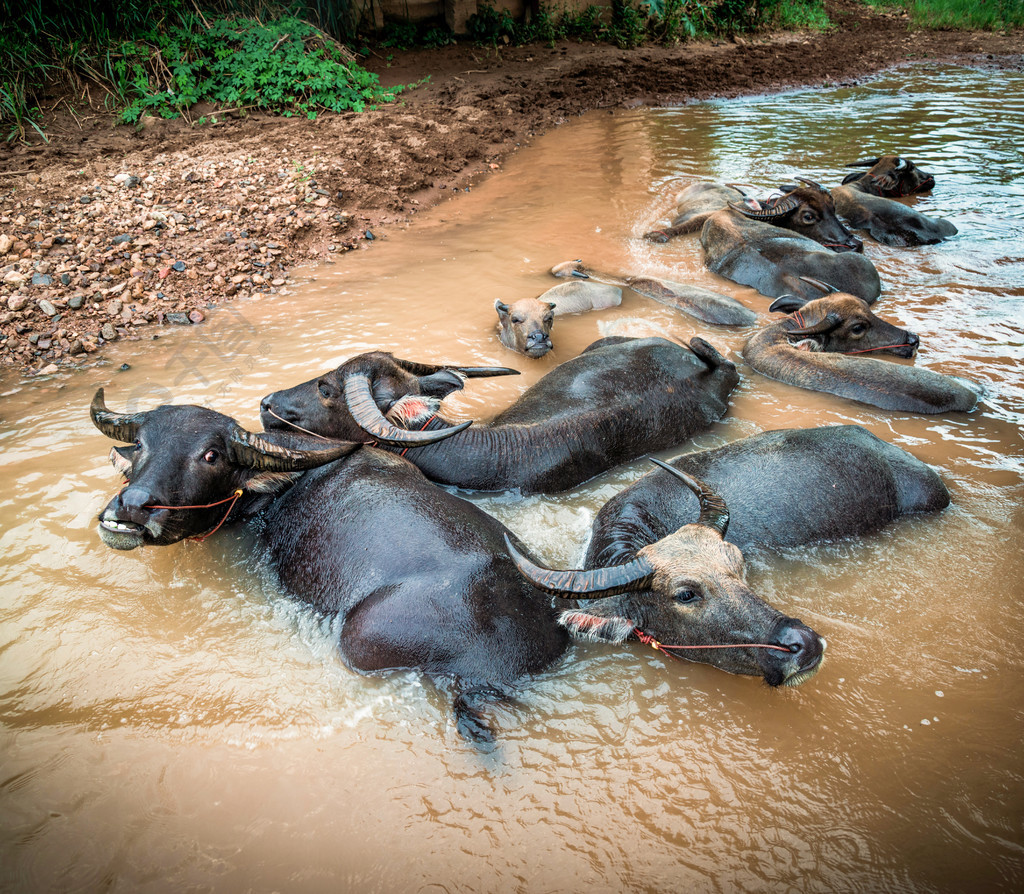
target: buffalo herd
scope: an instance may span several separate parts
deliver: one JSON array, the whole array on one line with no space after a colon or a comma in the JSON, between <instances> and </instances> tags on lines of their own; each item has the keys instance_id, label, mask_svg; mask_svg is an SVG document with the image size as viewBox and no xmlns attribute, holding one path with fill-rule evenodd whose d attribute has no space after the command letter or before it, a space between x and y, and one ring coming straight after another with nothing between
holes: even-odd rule
<instances>
[{"instance_id":1,"label":"buffalo herd","mask_svg":"<svg viewBox=\"0 0 1024 894\"><path fill-rule=\"evenodd\" d=\"M740 377L735 364L700 336L683 345L663 338L608 337L557 367L486 424L455 423L443 413L442 401L474 378L517 374L513 368L433 365L379 351L357 355L307 381L262 398L260 433L204 406L171 405L125 414L107 408L102 388L91 402L91 420L116 446L110 459L126 483L99 514L99 535L118 551L209 537L227 525L250 524L256 534L254 558L270 570L284 591L336 621L343 663L360 674L409 669L452 682L454 719L460 735L479 745L495 739L487 704L507 698L518 682L555 664L575 640L611 643L633 640L775 686L801 684L821 668L826 643L815 631L762 600L746 583L743 552L871 535L903 515L941 511L951 498L934 469L856 425L770 431L664 462L607 502L595 518L582 569L549 569L503 524L450 489L555 494L651 452L680 447L724 416ZM971 411L979 396L970 383L866 355L914 356L919 339L872 313L881 288L876 271L842 218L888 245L932 244L957 232L951 223L927 219L896 199L933 186L933 178L902 157L867 159L832 192L804 179L761 199L732 184L696 184L683 192L672 224L646 235L654 243L698 231L709 269L774 299L768 310L786 315L753 333L741 353L752 370L776 380L895 411L933 414ZM531 358L548 352L554 316L616 306L626 287L714 326L754 326L758 316L733 298L699 287L646 277L607 275L574 260L551 270L569 281L536 298L497 306L501 343Z\"/></svg>"}]
</instances>

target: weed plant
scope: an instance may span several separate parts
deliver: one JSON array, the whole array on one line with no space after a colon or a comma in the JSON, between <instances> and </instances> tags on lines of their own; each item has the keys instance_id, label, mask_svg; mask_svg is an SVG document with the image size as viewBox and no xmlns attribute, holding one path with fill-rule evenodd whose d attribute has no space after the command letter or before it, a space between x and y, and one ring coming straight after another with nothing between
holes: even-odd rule
<instances>
[{"instance_id":1,"label":"weed plant","mask_svg":"<svg viewBox=\"0 0 1024 894\"><path fill-rule=\"evenodd\" d=\"M902 9L908 12L912 24L921 27L940 29L955 28L985 30L1000 30L1024 26L1024 0L863 0L870 5Z\"/></svg>"}]
</instances>

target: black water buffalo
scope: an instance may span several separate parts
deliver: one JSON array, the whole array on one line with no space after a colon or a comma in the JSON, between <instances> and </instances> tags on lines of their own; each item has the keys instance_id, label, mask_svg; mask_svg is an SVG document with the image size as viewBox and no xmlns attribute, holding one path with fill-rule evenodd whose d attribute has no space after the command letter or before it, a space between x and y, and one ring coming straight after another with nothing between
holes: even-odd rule
<instances>
[{"instance_id":1,"label":"black water buffalo","mask_svg":"<svg viewBox=\"0 0 1024 894\"><path fill-rule=\"evenodd\" d=\"M667 654L715 666L733 673L761 676L770 686L801 684L820 670L826 642L800 621L784 615L757 597L746 584L741 549L724 539L729 523L729 507L706 483L657 461L672 477L676 490L700 506L692 523L664 524L664 533L650 539L634 537L611 562L587 563L587 569L555 570L543 568L521 554L509 540L508 548L523 575L534 585L576 603L559 620L576 638L598 642L621 642L632 636ZM669 642L653 631L666 626L676 626L679 635ZM589 600L585 609L579 605L579 599ZM680 489L676 477L687 486Z\"/></svg>"},{"instance_id":2,"label":"black water buffalo","mask_svg":"<svg viewBox=\"0 0 1024 894\"><path fill-rule=\"evenodd\" d=\"M901 516L943 510L950 502L948 490L934 470L908 453L884 441L859 426L831 426L819 428L770 431L717 448L684 455L671 461L671 467L701 479L731 507L728 540L741 549L796 546L875 533ZM698 519L698 501L663 471L653 471L609 500L596 516L584 564L592 569L628 562L643 546L661 541L673 531Z\"/></svg>"},{"instance_id":3,"label":"black water buffalo","mask_svg":"<svg viewBox=\"0 0 1024 894\"><path fill-rule=\"evenodd\" d=\"M446 429L453 424L438 415L439 400L462 385L462 378L452 369L411 363L381 352L359 355L331 371L292 388L268 395L261 403L261 419L267 430L294 427L331 438L368 441L376 437L404 443L405 456L436 482L485 491L517 489L524 493L553 492L569 489L608 469L649 452L682 443L723 416L738 378L734 365L700 337L691 340L689 349L660 338L637 339L614 337L593 342L581 355L556 367L491 422L462 431L437 444L415 446L421 436Z\"/></svg>"},{"instance_id":4,"label":"black water buffalo","mask_svg":"<svg viewBox=\"0 0 1024 894\"><path fill-rule=\"evenodd\" d=\"M756 322L756 315L734 298L702 287L648 276L621 276L598 271L584 264L581 259L559 263L550 269L551 275L599 282L629 288L638 293L668 306L673 307L703 322L725 326L748 326Z\"/></svg>"},{"instance_id":5,"label":"black water buffalo","mask_svg":"<svg viewBox=\"0 0 1024 894\"><path fill-rule=\"evenodd\" d=\"M552 287L536 298L521 299L509 305L496 299L494 306L497 313L499 339L505 347L531 358L538 358L547 354L552 348L551 331L556 317L621 305L622 291L617 286L584 280L575 280Z\"/></svg>"},{"instance_id":6,"label":"black water buffalo","mask_svg":"<svg viewBox=\"0 0 1024 894\"><path fill-rule=\"evenodd\" d=\"M915 355L920 341L917 335L896 327L872 313L865 302L855 296L836 293L810 302L788 296L776 300L768 310L785 312L790 315L765 327L747 341L742 355L755 370L774 379L811 390L825 392L890 410L930 414L972 410L978 399L977 393L956 379L927 369L875 360L869 355L888 354L909 359Z\"/></svg>"},{"instance_id":7,"label":"black water buffalo","mask_svg":"<svg viewBox=\"0 0 1024 894\"><path fill-rule=\"evenodd\" d=\"M144 545L167 545L189 537L205 538L226 524L255 519L259 556L274 571L284 590L328 616L337 616L341 658L350 669L367 674L406 668L455 681L454 711L460 734L480 743L494 736L475 701L502 697L504 688L551 665L566 651L570 634L550 602L520 575L513 561L529 561L524 548L495 518L430 483L403 458L370 447L278 432L251 434L227 416L196 406L164 406L145 413L117 414L105 408L102 389L93 400L90 417L104 435L127 444L111 450L112 462L129 483L99 514L99 533L110 547L125 550ZM776 648L790 648L794 635L776 624L765 630L766 608L754 599L743 622L734 611L715 626L704 620L701 629L725 644L769 638ZM665 610L660 596L652 593L644 608L645 632L666 644L691 642L688 616ZM784 668L776 673L794 682Z\"/></svg>"},{"instance_id":8,"label":"black water buffalo","mask_svg":"<svg viewBox=\"0 0 1024 894\"><path fill-rule=\"evenodd\" d=\"M893 246L912 246L938 243L956 234L958 229L946 219L929 217L897 201L896 197L904 197L933 189L934 177L918 168L909 160L896 155L860 161L851 166L869 167L868 171L853 173L844 178L841 185L831 190L837 211L853 228L866 229L877 242Z\"/></svg>"}]
</instances>

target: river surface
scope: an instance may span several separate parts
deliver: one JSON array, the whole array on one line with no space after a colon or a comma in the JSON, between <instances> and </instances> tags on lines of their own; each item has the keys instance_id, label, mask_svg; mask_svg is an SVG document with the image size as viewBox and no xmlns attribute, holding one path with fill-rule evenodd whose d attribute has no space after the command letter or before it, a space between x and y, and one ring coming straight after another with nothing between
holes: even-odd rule
<instances>
[{"instance_id":1,"label":"river surface","mask_svg":"<svg viewBox=\"0 0 1024 894\"><path fill-rule=\"evenodd\" d=\"M1019 891L1024 885L1024 443L1024 75L920 65L852 87L660 109L594 113L535 141L478 186L423 214L413 227L315 270L286 297L238 302L211 313L206 325L112 348L105 363L43 381L3 380L0 436L0 889L12 891L698 892ZM724 421L665 458L772 429L856 422L936 467L952 492L952 506L938 515L905 519L875 537L747 556L752 588L829 639L827 663L813 680L796 690L772 691L756 680L665 658L639 645L573 647L562 662L523 686L517 702L497 710L498 748L482 754L457 737L446 690L407 672L374 679L351 674L337 659L331 625L277 592L250 564L247 532L226 530L210 541L119 554L100 544L94 517L120 484L106 458L111 444L89 424L88 400L103 385L111 409L146 409L166 400L211 405L256 429L259 397L304 380L362 350L382 348L413 360L518 366L522 377L473 381L448 403L462 415L484 419L600 335L653 332L683 339L701 333L736 359L743 377ZM893 151L935 172L938 186L915 207L953 220L961 235L940 246L897 250L865 240L885 287L875 311L922 335L917 365L978 380L987 393L975 412L932 417L893 413L765 380L737 356L750 331L715 330L627 290L621 308L557 320L553 354L534 362L509 353L495 340L493 303L542 293L552 264L575 257L611 272L654 274L728 291L767 319L768 300L706 273L695 238L651 246L638 237L672 215L672 197L693 179L725 179L769 187L800 174L834 186L849 161ZM639 460L560 496L470 495L557 567L579 564L595 511L650 466Z\"/></svg>"}]
</instances>

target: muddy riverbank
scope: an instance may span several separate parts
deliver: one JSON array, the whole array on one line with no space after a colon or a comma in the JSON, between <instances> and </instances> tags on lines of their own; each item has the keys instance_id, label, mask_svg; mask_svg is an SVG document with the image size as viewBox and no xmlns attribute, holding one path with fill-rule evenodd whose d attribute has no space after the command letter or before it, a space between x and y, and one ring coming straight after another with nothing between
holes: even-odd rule
<instances>
[{"instance_id":1,"label":"muddy riverbank","mask_svg":"<svg viewBox=\"0 0 1024 894\"><path fill-rule=\"evenodd\" d=\"M366 113L321 116L316 122L259 115L192 126L183 121L154 121L140 130L117 125L96 94L54 95L46 101L48 144L0 146L0 368L12 373L53 373L96 356L110 341L150 336L166 326L201 323L209 307L241 296L286 291L293 268L361 247L415 221L417 212L469 190L528 140L589 110L680 104L697 99L774 91L790 87L847 83L900 63L932 59L1020 69L1021 34L910 31L906 18L874 12L852 2L830 7L839 29L829 34L779 34L727 42L623 50L585 44L488 49L467 45L371 57L369 64L386 86L428 81L399 95L397 103Z\"/></svg>"}]
</instances>

